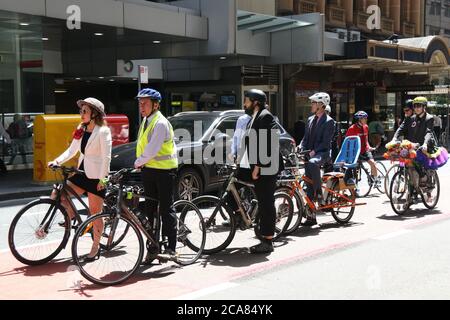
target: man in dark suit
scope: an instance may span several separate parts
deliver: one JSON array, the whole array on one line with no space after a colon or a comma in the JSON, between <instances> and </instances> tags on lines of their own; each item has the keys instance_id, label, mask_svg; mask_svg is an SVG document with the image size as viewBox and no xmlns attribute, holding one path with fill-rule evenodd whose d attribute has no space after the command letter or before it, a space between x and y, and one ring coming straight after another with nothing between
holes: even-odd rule
<instances>
[{"instance_id":1,"label":"man in dark suit","mask_svg":"<svg viewBox=\"0 0 450 320\"><path fill-rule=\"evenodd\" d=\"M261 243L250 248L250 253L269 253L274 251L272 241L275 231L276 216L275 201L274 197L278 173L283 169L283 162L280 150L279 139L280 133L275 118L267 109L266 102L267 98L264 92L255 88L246 92L244 105L246 110L252 117L247 127L247 131L243 140L244 148L241 148L242 154L238 157L241 172L240 176L251 180L255 185L255 191L258 202L258 208L261 219L260 224L260 230L263 237Z\"/></svg>"},{"instance_id":2,"label":"man in dark suit","mask_svg":"<svg viewBox=\"0 0 450 320\"><path fill-rule=\"evenodd\" d=\"M303 119L303 116L301 116L298 121L294 123L294 130L293 135L296 142L299 143L303 140L305 132L306 126L306 124Z\"/></svg>"},{"instance_id":3,"label":"man in dark suit","mask_svg":"<svg viewBox=\"0 0 450 320\"><path fill-rule=\"evenodd\" d=\"M299 147L301 151L310 150L309 156L310 158L306 165L305 174L308 178L312 180L312 185L307 183L307 194L310 199L320 201L322 196L321 183L321 166L331 160L331 145L335 129L335 122L331 117L326 114L325 109L330 103L330 97L327 93L321 92L315 94L309 98L311 101L311 111L314 115L309 118L307 124L304 138ZM311 226L318 224L314 213L307 214L307 221L302 225Z\"/></svg>"}]
</instances>

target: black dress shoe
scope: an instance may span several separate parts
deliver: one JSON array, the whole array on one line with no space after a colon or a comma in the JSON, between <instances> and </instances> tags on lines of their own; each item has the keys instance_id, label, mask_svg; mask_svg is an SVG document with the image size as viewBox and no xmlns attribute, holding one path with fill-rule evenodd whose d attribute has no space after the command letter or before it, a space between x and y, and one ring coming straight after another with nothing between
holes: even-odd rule
<instances>
[{"instance_id":1,"label":"black dress shoe","mask_svg":"<svg viewBox=\"0 0 450 320\"><path fill-rule=\"evenodd\" d=\"M271 240L263 240L260 244L253 246L250 249L250 253L255 254L259 254L270 253L274 251L273 245Z\"/></svg>"},{"instance_id":2,"label":"black dress shoe","mask_svg":"<svg viewBox=\"0 0 450 320\"><path fill-rule=\"evenodd\" d=\"M308 219L303 223L301 225L306 227L310 227L314 226L318 224L316 219L315 218L313 219Z\"/></svg>"},{"instance_id":3,"label":"black dress shoe","mask_svg":"<svg viewBox=\"0 0 450 320\"><path fill-rule=\"evenodd\" d=\"M159 250L157 248L153 247L149 248L149 249L145 258L142 262L141 264L144 265L151 265L155 259L156 259L158 254L159 254Z\"/></svg>"}]
</instances>

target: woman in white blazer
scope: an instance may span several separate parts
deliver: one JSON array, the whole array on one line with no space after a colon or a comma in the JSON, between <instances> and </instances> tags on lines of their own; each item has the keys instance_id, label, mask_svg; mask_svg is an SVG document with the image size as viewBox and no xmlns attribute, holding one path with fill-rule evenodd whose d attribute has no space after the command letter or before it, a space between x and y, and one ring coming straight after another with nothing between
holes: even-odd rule
<instances>
[{"instance_id":1,"label":"woman in white blazer","mask_svg":"<svg viewBox=\"0 0 450 320\"><path fill-rule=\"evenodd\" d=\"M100 180L108 176L110 166L112 142L110 129L106 125L104 118L105 117L104 106L102 102L94 98L87 98L77 102L80 109L81 122L74 134L73 141L66 151L53 161L48 164L50 166L59 165L71 159L80 152L80 156L78 162L78 169L85 172L82 174L76 174L69 179L68 184L79 195L88 193L89 207L91 214L97 214L102 212L105 190ZM103 231L103 224L100 220L94 227L94 241L91 251L85 258L86 262L93 261L99 257L99 248L101 235ZM66 199L62 199L64 206L72 220L75 215Z\"/></svg>"}]
</instances>

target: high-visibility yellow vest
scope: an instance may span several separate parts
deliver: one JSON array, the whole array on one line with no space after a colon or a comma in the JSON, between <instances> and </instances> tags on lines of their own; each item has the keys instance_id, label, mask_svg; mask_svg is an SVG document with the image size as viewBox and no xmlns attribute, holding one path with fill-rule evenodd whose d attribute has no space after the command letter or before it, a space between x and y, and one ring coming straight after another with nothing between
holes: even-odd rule
<instances>
[{"instance_id":1,"label":"high-visibility yellow vest","mask_svg":"<svg viewBox=\"0 0 450 320\"><path fill-rule=\"evenodd\" d=\"M148 161L145 165L146 168L163 169L170 170L178 167L178 161L177 157L176 148L173 141L174 134L173 129L169 122L168 122L170 130L170 140L164 141L160 150L155 157ZM157 122L162 119L168 121L158 110L150 123L147 127L145 131L144 130L145 121L143 121L140 127L138 135L136 150L136 157L139 158L143 154L146 147L148 143L148 137L153 131L155 127Z\"/></svg>"}]
</instances>

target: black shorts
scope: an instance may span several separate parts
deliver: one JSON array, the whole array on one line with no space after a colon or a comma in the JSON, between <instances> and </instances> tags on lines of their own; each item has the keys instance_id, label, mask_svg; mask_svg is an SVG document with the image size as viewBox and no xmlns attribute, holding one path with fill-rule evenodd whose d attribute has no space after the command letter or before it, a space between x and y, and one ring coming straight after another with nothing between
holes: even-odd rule
<instances>
[{"instance_id":1,"label":"black shorts","mask_svg":"<svg viewBox=\"0 0 450 320\"><path fill-rule=\"evenodd\" d=\"M369 151L365 152L366 153L360 155L360 159L364 161L374 160L374 158L372 152Z\"/></svg>"},{"instance_id":2,"label":"black shorts","mask_svg":"<svg viewBox=\"0 0 450 320\"><path fill-rule=\"evenodd\" d=\"M86 192L94 194L102 198L105 198L106 193L105 189L99 191L97 190L97 186L99 182L99 179L92 179L88 178L85 174L82 174L78 173L68 179L70 182L86 191Z\"/></svg>"}]
</instances>

